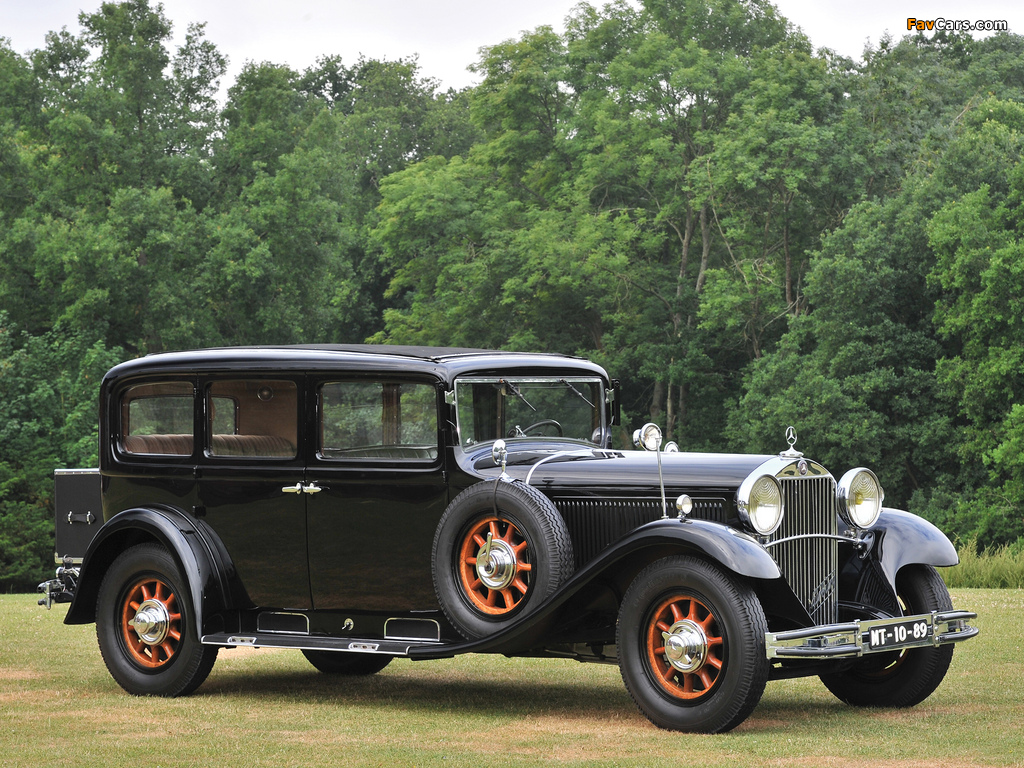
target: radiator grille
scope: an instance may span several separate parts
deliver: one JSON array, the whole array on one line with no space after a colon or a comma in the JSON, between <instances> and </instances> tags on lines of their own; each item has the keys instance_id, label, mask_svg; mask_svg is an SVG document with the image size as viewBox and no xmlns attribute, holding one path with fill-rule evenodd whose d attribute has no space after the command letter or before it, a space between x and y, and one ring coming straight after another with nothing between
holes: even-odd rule
<instances>
[{"instance_id":1,"label":"radiator grille","mask_svg":"<svg viewBox=\"0 0 1024 768\"><path fill-rule=\"evenodd\" d=\"M807 537L768 547L793 591L804 604L816 624L835 623L838 619L838 543L836 539ZM784 496L785 512L783 523L777 532L770 537L770 541L778 541L789 537L816 534L837 535L835 480L828 476L808 478L780 478Z\"/></svg>"},{"instance_id":2,"label":"radiator grille","mask_svg":"<svg viewBox=\"0 0 1024 768\"><path fill-rule=\"evenodd\" d=\"M577 569L588 562L605 548L634 529L662 517L662 499L607 499L583 498L579 499L554 499L555 504L567 526L573 543L574 557ZM693 509L689 517L726 523L726 506L723 498L695 498ZM674 501L669 498L669 515L675 517Z\"/></svg>"}]
</instances>

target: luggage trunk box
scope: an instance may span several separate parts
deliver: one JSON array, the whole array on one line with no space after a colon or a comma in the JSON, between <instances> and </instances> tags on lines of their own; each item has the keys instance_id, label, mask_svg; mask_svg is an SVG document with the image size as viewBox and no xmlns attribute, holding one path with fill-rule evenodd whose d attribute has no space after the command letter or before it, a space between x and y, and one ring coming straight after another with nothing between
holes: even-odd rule
<instances>
[{"instance_id":1,"label":"luggage trunk box","mask_svg":"<svg viewBox=\"0 0 1024 768\"><path fill-rule=\"evenodd\" d=\"M56 469L55 474L55 562L60 565L65 557L70 557L74 564L79 565L93 537L103 523L100 474L98 469Z\"/></svg>"}]
</instances>

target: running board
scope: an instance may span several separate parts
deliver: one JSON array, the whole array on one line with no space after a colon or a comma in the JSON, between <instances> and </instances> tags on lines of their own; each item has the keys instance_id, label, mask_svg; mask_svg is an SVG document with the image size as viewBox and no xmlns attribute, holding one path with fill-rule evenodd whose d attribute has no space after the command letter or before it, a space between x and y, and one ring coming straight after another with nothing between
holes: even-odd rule
<instances>
[{"instance_id":1,"label":"running board","mask_svg":"<svg viewBox=\"0 0 1024 768\"><path fill-rule=\"evenodd\" d=\"M438 648L447 644L442 642L419 640L401 640L366 638L344 638L320 636L241 632L242 633L220 633L204 635L201 640L202 644L231 647L269 648L366 653L396 656L408 656L411 649L425 647Z\"/></svg>"}]
</instances>

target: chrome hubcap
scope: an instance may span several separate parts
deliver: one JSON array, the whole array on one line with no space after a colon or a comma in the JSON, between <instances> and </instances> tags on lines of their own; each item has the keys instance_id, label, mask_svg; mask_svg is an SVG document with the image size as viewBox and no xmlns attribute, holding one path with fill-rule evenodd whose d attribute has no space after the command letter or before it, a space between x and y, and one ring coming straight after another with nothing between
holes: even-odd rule
<instances>
[{"instance_id":1,"label":"chrome hubcap","mask_svg":"<svg viewBox=\"0 0 1024 768\"><path fill-rule=\"evenodd\" d=\"M677 622L670 627L668 631L662 633L665 645L665 657L674 668L685 673L692 673L698 671L706 662L708 655L708 640L703 628L691 620L685 619Z\"/></svg>"},{"instance_id":2,"label":"chrome hubcap","mask_svg":"<svg viewBox=\"0 0 1024 768\"><path fill-rule=\"evenodd\" d=\"M133 618L128 622L132 627L142 642L148 645L157 645L163 642L168 634L170 623L170 615L165 604L152 598L143 602Z\"/></svg>"},{"instance_id":3,"label":"chrome hubcap","mask_svg":"<svg viewBox=\"0 0 1024 768\"><path fill-rule=\"evenodd\" d=\"M500 590L509 586L513 581L516 575L516 556L511 546L502 539L493 540L491 534L488 534L486 543L481 547L477 554L476 565L476 572L481 582L489 589Z\"/></svg>"}]
</instances>

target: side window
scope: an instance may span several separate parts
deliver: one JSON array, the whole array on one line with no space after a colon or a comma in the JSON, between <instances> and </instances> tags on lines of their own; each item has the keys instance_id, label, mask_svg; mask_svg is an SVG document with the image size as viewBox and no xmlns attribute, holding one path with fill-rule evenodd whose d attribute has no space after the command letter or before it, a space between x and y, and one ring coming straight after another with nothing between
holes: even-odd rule
<instances>
[{"instance_id":1,"label":"side window","mask_svg":"<svg viewBox=\"0 0 1024 768\"><path fill-rule=\"evenodd\" d=\"M369 459L434 461L438 456L436 388L429 384L403 382L330 382L323 385L319 391L322 443L319 454L328 459Z\"/></svg>"},{"instance_id":2,"label":"side window","mask_svg":"<svg viewBox=\"0 0 1024 768\"><path fill-rule=\"evenodd\" d=\"M126 453L144 455L191 456L193 452L194 389L191 382L178 381L142 384L127 388L121 398L121 447Z\"/></svg>"},{"instance_id":3,"label":"side window","mask_svg":"<svg viewBox=\"0 0 1024 768\"><path fill-rule=\"evenodd\" d=\"M296 457L298 406L297 386L293 381L281 380L244 379L213 381L207 389L210 442L207 453L214 457L250 457L290 459Z\"/></svg>"}]
</instances>

